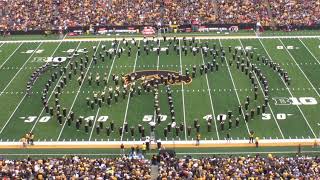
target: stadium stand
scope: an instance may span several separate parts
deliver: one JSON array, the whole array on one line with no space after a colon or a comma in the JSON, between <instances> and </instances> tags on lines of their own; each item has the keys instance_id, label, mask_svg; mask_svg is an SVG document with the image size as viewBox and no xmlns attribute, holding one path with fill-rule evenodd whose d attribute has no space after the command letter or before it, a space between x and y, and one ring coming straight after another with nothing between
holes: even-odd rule
<instances>
[{"instance_id":1,"label":"stadium stand","mask_svg":"<svg viewBox=\"0 0 320 180\"><path fill-rule=\"evenodd\" d=\"M87 0L79 2L74 0L60 1L39 0L33 1L18 0L16 1L1 1L2 7L1 12L3 15L0 21L0 27L9 30L51 30L66 29L67 27L86 26L94 25L98 26L115 25L158 25L159 22L163 25L176 24L190 24L196 21L203 24L208 23L225 23L229 24L236 23L256 23L258 20L264 26L269 26L273 20L278 25L298 24L301 25L310 25L319 23L319 1L307 1L305 0L300 3L293 1L288 2L281 0L272 1L260 0L219 0L215 1L209 0L199 0L201 1L185 0L149 1L139 0L124 1L116 0L111 1L97 0Z\"/></svg>"},{"instance_id":2,"label":"stadium stand","mask_svg":"<svg viewBox=\"0 0 320 180\"><path fill-rule=\"evenodd\" d=\"M75 157L63 158L37 159L34 160L30 158L22 160L0 160L0 175L1 179L98 179L96 180L105 179L150 179L150 161L146 160L130 159L126 157L112 158L106 158L90 159L90 158L74 156Z\"/></svg>"},{"instance_id":3,"label":"stadium stand","mask_svg":"<svg viewBox=\"0 0 320 180\"><path fill-rule=\"evenodd\" d=\"M111 158L100 158L94 159L75 156L71 157L42 159L8 160L4 159L0 161L0 177L3 179L64 179L151 179L151 163L159 166L159 173L157 179L161 180L168 179L231 179L229 178L241 179L317 179L320 172L320 157L314 157L297 156L293 157L273 157L270 153L267 158L258 155L254 156L216 157L194 158L189 157L177 158L163 154L159 157L154 156L153 160L135 159L131 159L127 157Z\"/></svg>"},{"instance_id":4,"label":"stadium stand","mask_svg":"<svg viewBox=\"0 0 320 180\"><path fill-rule=\"evenodd\" d=\"M178 178L187 179L305 179L313 179L317 178L320 170L320 159L317 157L273 157L270 153L268 157L255 156L251 157L250 156L244 157L207 157L198 159L190 158L175 158L168 156L162 156L160 164L160 173L158 179L174 179Z\"/></svg>"}]
</instances>

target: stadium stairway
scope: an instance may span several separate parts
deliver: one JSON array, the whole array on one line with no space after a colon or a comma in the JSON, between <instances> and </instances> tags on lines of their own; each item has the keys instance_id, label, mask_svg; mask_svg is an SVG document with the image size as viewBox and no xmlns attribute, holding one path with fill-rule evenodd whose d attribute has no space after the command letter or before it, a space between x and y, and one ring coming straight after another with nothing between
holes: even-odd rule
<instances>
[{"instance_id":1,"label":"stadium stairway","mask_svg":"<svg viewBox=\"0 0 320 180\"><path fill-rule=\"evenodd\" d=\"M265 0L266 6L267 6L267 10L270 20L271 20L270 25L273 27L277 26L276 25L276 24L273 17L271 7L269 0Z\"/></svg>"},{"instance_id":2,"label":"stadium stairway","mask_svg":"<svg viewBox=\"0 0 320 180\"><path fill-rule=\"evenodd\" d=\"M156 180L158 176L159 172L159 166L157 165L151 165L151 178L152 180Z\"/></svg>"}]
</instances>

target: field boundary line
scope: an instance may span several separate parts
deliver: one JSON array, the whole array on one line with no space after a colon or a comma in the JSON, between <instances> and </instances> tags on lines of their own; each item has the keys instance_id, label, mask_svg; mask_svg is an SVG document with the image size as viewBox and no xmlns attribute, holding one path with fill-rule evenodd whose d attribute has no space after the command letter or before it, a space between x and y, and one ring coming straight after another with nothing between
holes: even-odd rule
<instances>
[{"instance_id":1,"label":"field boundary line","mask_svg":"<svg viewBox=\"0 0 320 180\"><path fill-rule=\"evenodd\" d=\"M101 108L99 106L96 114L94 120L93 127L92 125L89 137L89 141L91 140L92 136L95 126L99 113ZM115 54L113 58L113 59L110 70L109 71L107 78L106 84L110 83L109 82L109 78L110 80L111 73L113 69L114 63L117 56L116 54ZM120 41L119 44L117 46L116 53L117 53L119 49L119 47L121 43ZM107 86L105 86L103 90L104 91L106 90Z\"/></svg>"},{"instance_id":2,"label":"field boundary line","mask_svg":"<svg viewBox=\"0 0 320 180\"><path fill-rule=\"evenodd\" d=\"M186 125L187 127L186 120L185 104L185 102L184 95L185 97L184 88L184 82L182 82L181 85L182 101L183 116L184 124L184 128L185 140L187 140L187 132L186 127L187 129ZM180 42L181 40L179 39L179 53L180 67L180 71L181 75L183 73L182 66L183 66L182 64L181 49L181 42Z\"/></svg>"},{"instance_id":3,"label":"field boundary line","mask_svg":"<svg viewBox=\"0 0 320 180\"><path fill-rule=\"evenodd\" d=\"M231 81L233 85L234 89L237 89L235 85L233 77L231 72L230 69L229 65L227 61L225 61L229 74L229 75L231 79ZM242 106L241 109L242 114L241 112L244 121L247 128L248 133L250 133L250 130L248 124L245 120L245 116ZM235 91L238 102L239 105L241 106L241 102L237 91ZM219 43L222 48L222 44L220 39L219 38Z\"/></svg>"},{"instance_id":4,"label":"field boundary line","mask_svg":"<svg viewBox=\"0 0 320 180\"><path fill-rule=\"evenodd\" d=\"M315 138L316 137L317 137L309 123L303 112L299 106L300 105L296 105L296 106L299 110L304 119L311 131ZM270 55L268 51L265 47L262 41L259 38L259 41L267 55L270 59L270 60L274 60L273 59ZM283 83L291 96L292 97L294 97L290 89L286 83L284 82L283 78L280 78Z\"/></svg>"},{"instance_id":5,"label":"field boundary line","mask_svg":"<svg viewBox=\"0 0 320 180\"><path fill-rule=\"evenodd\" d=\"M270 105L270 103L268 103L268 106L275 122L283 139L285 138L283 133L280 127L279 123L278 123L273 111ZM255 77L260 88L262 92L263 97L266 98L265 93L264 95L263 89L261 85L261 83L258 78L255 71L252 71ZM245 49L241 40L239 38L240 45L241 43L242 51L245 51ZM248 59L250 58L246 57L247 60L250 60Z\"/></svg>"},{"instance_id":6,"label":"field boundary line","mask_svg":"<svg viewBox=\"0 0 320 180\"><path fill-rule=\"evenodd\" d=\"M125 148L130 148L133 146L142 145L143 141L35 141L33 145L29 146L25 149L98 149L102 148L109 149L120 149L120 144L124 144ZM248 143L248 140L229 140L231 141L223 140L200 140L199 146L196 146L196 140L190 141L181 140L183 141L162 141L161 144L166 148L211 148L226 147L230 148L249 147L256 147L255 143ZM259 147L307 147L316 147L320 145L320 139L260 139L259 142ZM22 149L22 142L0 142L0 149ZM156 143L150 143L151 149L156 148Z\"/></svg>"},{"instance_id":7,"label":"field boundary line","mask_svg":"<svg viewBox=\"0 0 320 180\"><path fill-rule=\"evenodd\" d=\"M0 69L4 66L7 61L15 54L18 49L20 49L20 48L24 43L23 42L21 43L20 44L10 55L0 66ZM4 42L3 44L5 44Z\"/></svg>"},{"instance_id":8,"label":"field boundary line","mask_svg":"<svg viewBox=\"0 0 320 180\"><path fill-rule=\"evenodd\" d=\"M125 111L123 122L121 136L120 135L120 140L121 142L123 140L124 130L125 132L124 127L125 123L127 120L127 115L130 101L131 95L130 91L128 97L128 98ZM131 72L135 72L137 60L138 60L138 51L137 49L135 60L133 67L133 71ZM139 40L138 47L140 47L140 44L141 40Z\"/></svg>"},{"instance_id":9,"label":"field boundary line","mask_svg":"<svg viewBox=\"0 0 320 180\"><path fill-rule=\"evenodd\" d=\"M207 73L205 73L206 81L208 89L209 98L211 107L211 110L213 114L212 113L213 118L216 131L217 135L217 139L220 140L218 129L216 121L216 116L215 111L213 106L213 102L211 93L211 89L209 84L208 77ZM205 64L204 58L203 55L203 49L201 49L201 53L202 59L203 64ZM199 42L200 43L201 43L200 39Z\"/></svg>"},{"instance_id":10,"label":"field boundary line","mask_svg":"<svg viewBox=\"0 0 320 180\"><path fill-rule=\"evenodd\" d=\"M92 64L93 60L91 60L84 76L83 80L81 82L80 86L74 99L71 106L69 111L67 115L67 117L69 116L76 101L81 89L83 85L88 72L89 72L90 68ZM65 126L67 122L66 120L65 120L58 136L57 141L59 140L63 132ZM100 46L101 42L100 40L97 46L96 47L96 51L95 49L94 55L96 54Z\"/></svg>"},{"instance_id":11,"label":"field boundary line","mask_svg":"<svg viewBox=\"0 0 320 180\"><path fill-rule=\"evenodd\" d=\"M6 92L6 89L10 86L12 82L20 72L23 68L29 61L33 56L35 53L43 43L44 42L41 42L29 57L24 63L21 67L15 74L13 77L2 91L1 90L0 96L2 95L5 90Z\"/></svg>"},{"instance_id":12,"label":"field boundary line","mask_svg":"<svg viewBox=\"0 0 320 180\"><path fill-rule=\"evenodd\" d=\"M277 38L286 39L303 38L307 39L308 38L320 38L320 36L318 35L302 36L304 35L298 36L261 36L257 37L256 35L252 35L240 36L242 35L236 36L209 36L211 35L205 36L198 36L194 35L196 36L186 36L186 39L190 39L194 37L198 39L216 39L214 40L223 39L231 39L229 40L235 39L233 40L242 39L279 39ZM26 43L45 42L43 43L52 42L58 42L62 41L67 42L86 41L91 41L91 42L95 41L99 42L100 41L112 41L116 38L115 37L112 37L108 38L73 38L69 38L57 40L21 40L13 41L15 40L9 41L0 41L0 42L5 43ZM142 36L132 36L130 37L124 37L125 40L131 40L133 37L137 40L142 40L145 38ZM183 37L178 36L180 37L175 37L178 39L183 39ZM153 38L151 37L146 38L150 40Z\"/></svg>"},{"instance_id":13,"label":"field boundary line","mask_svg":"<svg viewBox=\"0 0 320 180\"><path fill-rule=\"evenodd\" d=\"M62 75L61 75L59 79L57 81L53 89L52 88L52 93L51 91L50 95L47 100L49 102L51 98L54 93L56 88L59 84L59 83L61 80L64 74ZM30 132L34 132L33 131L41 117L40 117L42 114L45 108L46 107L43 107L35 122L32 127L30 131ZM60 47L61 44L61 42L52 54L51 56L53 56L56 52L59 47ZM79 42L76 48L76 50L77 50L82 42ZM72 60L69 60L69 61L65 67L68 67Z\"/></svg>"}]
</instances>

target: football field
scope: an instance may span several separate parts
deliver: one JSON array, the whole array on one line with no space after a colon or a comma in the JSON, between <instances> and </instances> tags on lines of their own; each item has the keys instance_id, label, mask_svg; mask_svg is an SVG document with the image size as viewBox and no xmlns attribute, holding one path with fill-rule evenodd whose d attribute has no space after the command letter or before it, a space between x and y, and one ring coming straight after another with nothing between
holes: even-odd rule
<instances>
[{"instance_id":1,"label":"football field","mask_svg":"<svg viewBox=\"0 0 320 180\"><path fill-rule=\"evenodd\" d=\"M145 40L138 38L133 42L131 38L127 38L127 43L120 38L116 41L104 39L74 39L31 41L0 41L0 138L2 142L16 142L28 132L33 132L37 141L46 142L109 141L138 141L146 138L176 141L193 141L199 132L202 140L225 140L228 133L232 140L247 140L250 132L261 139L294 139L314 139L319 137L320 127L320 39L316 36L295 36L291 37L273 36L256 38L256 37L206 37L184 40L171 37ZM27 83L35 72L43 65L48 66L34 77L29 93L27 91Z\"/></svg>"}]
</instances>

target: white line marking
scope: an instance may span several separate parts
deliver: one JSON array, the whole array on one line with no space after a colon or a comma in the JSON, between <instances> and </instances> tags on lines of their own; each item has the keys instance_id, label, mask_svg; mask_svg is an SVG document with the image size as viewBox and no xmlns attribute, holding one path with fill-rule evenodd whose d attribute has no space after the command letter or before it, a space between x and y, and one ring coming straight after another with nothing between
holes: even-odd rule
<instances>
[{"instance_id":1,"label":"white line marking","mask_svg":"<svg viewBox=\"0 0 320 180\"><path fill-rule=\"evenodd\" d=\"M43 43L41 42L36 49L25 62L21 67L22 68L24 67L33 56L38 49ZM20 71L23 69L19 69L14 76L9 82L6 87L2 90L2 92L5 91L6 91L6 90L10 85L12 82L20 72ZM3 93L0 93L0 97L2 94Z\"/></svg>"},{"instance_id":2,"label":"white line marking","mask_svg":"<svg viewBox=\"0 0 320 180\"><path fill-rule=\"evenodd\" d=\"M291 58L295 63L298 67L301 72L309 83L315 91L319 98L320 97L320 93L319 95L318 91L315 90L316 89L310 81L308 77L306 76L304 72L296 61L294 57L292 55L287 48L286 46L285 49ZM284 47L284 44L280 38L278 38L279 40L282 44Z\"/></svg>"},{"instance_id":3,"label":"white line marking","mask_svg":"<svg viewBox=\"0 0 320 180\"><path fill-rule=\"evenodd\" d=\"M217 138L219 141L220 137L219 139L219 134L217 126L216 119L215 111L213 107L213 102L212 98L211 93L209 90L210 88L209 84L208 77L207 73L205 73L206 80L208 89L208 92L210 100L211 108L213 115L214 122L217 135ZM203 55L202 48L201 50L202 61L205 65L205 63ZM199 39L199 43L201 43L200 41Z\"/></svg>"},{"instance_id":4,"label":"white line marking","mask_svg":"<svg viewBox=\"0 0 320 180\"><path fill-rule=\"evenodd\" d=\"M187 126L186 121L186 115L185 108L184 89L184 84L182 81L181 86L181 90L182 88L181 94L182 92L182 97L183 113L184 126L185 140L187 140L187 135L186 124ZM179 38L179 55L180 59L179 57L180 61L180 73L183 73L182 66L181 48L181 43Z\"/></svg>"},{"instance_id":5,"label":"white line marking","mask_svg":"<svg viewBox=\"0 0 320 180\"><path fill-rule=\"evenodd\" d=\"M81 89L83 85L88 72L89 72L90 68L92 64L93 60L91 60L85 74L80 86L78 89L77 93L75 97L68 113L67 116L69 116L76 101L79 94L80 90ZM61 130L57 139L58 142L61 136L67 121L64 121L63 126ZM99 41L98 46L97 44L96 51L95 50L94 55L96 54L98 50L101 43L101 41Z\"/></svg>"},{"instance_id":6,"label":"white line marking","mask_svg":"<svg viewBox=\"0 0 320 180\"><path fill-rule=\"evenodd\" d=\"M101 108L99 106L97 112L98 113L96 113L93 126L92 126L89 138L89 142L91 140L93 132L95 127L96 121L97 119ZM106 84L108 84L111 74L114 64L115 60L117 56L115 53L111 66L111 67L108 74ZM120 41L117 47L116 52L118 52L119 48L121 42ZM107 87L108 86L105 86L103 91L105 91Z\"/></svg>"},{"instance_id":7,"label":"white line marking","mask_svg":"<svg viewBox=\"0 0 320 180\"><path fill-rule=\"evenodd\" d=\"M12 52L14 53L11 53L9 57L0 65L0 69L4 66L7 61L15 54L18 49L22 46L23 42Z\"/></svg>"},{"instance_id":8,"label":"white line marking","mask_svg":"<svg viewBox=\"0 0 320 180\"><path fill-rule=\"evenodd\" d=\"M30 132L34 132L33 131L37 124L42 114L45 109L45 107L43 107L37 119L33 125L30 131ZM54 93L56 88L61 80L63 76L63 74L57 81L57 82L54 87L49 97L48 98L48 102L49 102L51 98ZM52 54L51 56L53 56L57 50L58 48L61 44L61 42ZM81 43L82 42L79 42L76 48L76 50L78 49ZM68 67L72 60L70 60L65 67Z\"/></svg>"},{"instance_id":9,"label":"white line marking","mask_svg":"<svg viewBox=\"0 0 320 180\"><path fill-rule=\"evenodd\" d=\"M268 106L270 110L274 120L276 124L283 139L285 138L281 129L276 119L273 111L270 105L270 103L268 103ZM260 83L259 79L256 74L255 71L252 71L256 79L256 81L257 81L260 88L262 92L263 97L266 97L264 93L263 89ZM239 41L242 47L243 52L245 48L244 47L240 39L239 40ZM248 61L249 60L250 61L248 57L246 57Z\"/></svg>"},{"instance_id":10,"label":"white line marking","mask_svg":"<svg viewBox=\"0 0 320 180\"><path fill-rule=\"evenodd\" d=\"M131 96L131 95L129 92L128 99L126 106L125 113L123 121L122 130L121 134L120 141L123 141L124 127L124 125L126 121L128 110L129 105ZM135 72L137 60L138 58L138 49L136 55L136 56L133 68L133 71L131 72ZM138 47L140 46L140 42L139 40Z\"/></svg>"},{"instance_id":11,"label":"white line marking","mask_svg":"<svg viewBox=\"0 0 320 180\"><path fill-rule=\"evenodd\" d=\"M317 137L310 125L307 119L301 109L297 104L296 106L299 110L300 112L307 124L315 138ZM266 53L270 59L271 61L272 59L270 55L264 45L260 39L259 40L259 41ZM292 98L293 97L294 97L292 93L287 85L284 81L283 78L280 78L283 83L290 94Z\"/></svg>"},{"instance_id":12,"label":"white line marking","mask_svg":"<svg viewBox=\"0 0 320 180\"><path fill-rule=\"evenodd\" d=\"M227 61L225 61L229 74L230 77L233 85L234 89L237 89L234 82L231 71L230 70L229 65ZM243 109L244 108L241 108L243 119L244 123L245 122L247 129L248 133L250 133L249 127L247 122L245 120L245 115ZM240 102L239 96L237 91L235 91L236 95L239 105L241 105L241 100ZM220 38L219 41L220 45L222 48L222 44Z\"/></svg>"},{"instance_id":13,"label":"white line marking","mask_svg":"<svg viewBox=\"0 0 320 180\"><path fill-rule=\"evenodd\" d=\"M320 66L320 63L318 59L316 57L305 44L300 38L298 38L299 40L308 51L313 57L316 61L318 65L319 64ZM309 64L311 64L310 62ZM316 63L315 64L316 66Z\"/></svg>"},{"instance_id":14,"label":"white line marking","mask_svg":"<svg viewBox=\"0 0 320 180\"><path fill-rule=\"evenodd\" d=\"M0 132L1 135L3 131L13 116L17 110L20 106L22 102L23 102L27 95L26 92L25 94L18 104L15 109L11 114L9 118L1 129Z\"/></svg>"},{"instance_id":15,"label":"white line marking","mask_svg":"<svg viewBox=\"0 0 320 180\"><path fill-rule=\"evenodd\" d=\"M160 58L160 52L157 57L157 67L156 65L157 72L159 70ZM153 122L156 123L156 110L154 110L154 113ZM158 48L162 49L161 48L160 43L161 43L161 39L159 42Z\"/></svg>"}]
</instances>

